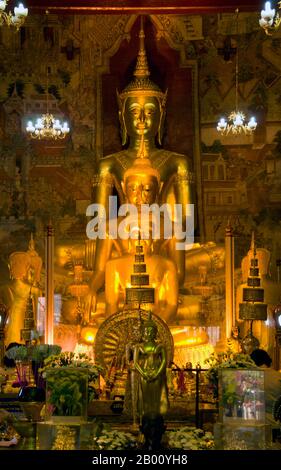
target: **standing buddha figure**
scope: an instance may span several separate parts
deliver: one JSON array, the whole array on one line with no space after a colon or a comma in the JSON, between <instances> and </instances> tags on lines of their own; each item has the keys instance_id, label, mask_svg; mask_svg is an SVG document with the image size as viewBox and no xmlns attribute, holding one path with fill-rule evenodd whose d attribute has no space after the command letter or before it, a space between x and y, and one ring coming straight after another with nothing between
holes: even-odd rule
<instances>
[{"instance_id":1,"label":"standing buddha figure","mask_svg":"<svg viewBox=\"0 0 281 470\"><path fill-rule=\"evenodd\" d=\"M41 291L39 286L42 264L42 260L36 251L32 234L27 252L14 252L9 257L10 282L0 287L0 299L8 307L8 319L5 331L5 343L8 345L13 342L22 342L21 331L24 327L24 321L26 309L28 305L28 300L31 296L33 300L33 310L35 313L37 304Z\"/></svg>"},{"instance_id":2,"label":"standing buddha figure","mask_svg":"<svg viewBox=\"0 0 281 470\"><path fill-rule=\"evenodd\" d=\"M144 33L142 25L139 36L140 40L140 49L138 55L134 78L121 93L117 93L119 106L119 116L122 134L122 143L126 149L108 156L101 159L98 173L94 180L94 202L101 204L105 207L108 213L109 198L113 193L114 188L117 190L121 203L125 203L125 197L121 183L124 179L125 172L132 167L139 154L140 147L144 144L146 154L152 165L160 173L161 188L158 199L159 203L181 204L183 209L183 220L185 220L186 212L186 204L193 204L193 176L191 170L191 164L188 158L184 155L158 148L162 143L163 130L165 115L165 108L167 96L167 90L164 94L158 86L149 79L150 74L144 44ZM179 286L183 286L185 275L185 250L175 250L175 261ZM95 255L94 272L98 269L99 260L103 254L97 246Z\"/></svg>"},{"instance_id":3,"label":"standing buddha figure","mask_svg":"<svg viewBox=\"0 0 281 470\"><path fill-rule=\"evenodd\" d=\"M135 347L134 360L134 367L140 376L138 396L138 407L141 418L145 415L152 416L162 415L166 414L169 406L166 373L167 362L165 345L157 341L157 336L158 332L156 323L152 320L151 311L148 318L143 324L142 341Z\"/></svg>"}]
</instances>

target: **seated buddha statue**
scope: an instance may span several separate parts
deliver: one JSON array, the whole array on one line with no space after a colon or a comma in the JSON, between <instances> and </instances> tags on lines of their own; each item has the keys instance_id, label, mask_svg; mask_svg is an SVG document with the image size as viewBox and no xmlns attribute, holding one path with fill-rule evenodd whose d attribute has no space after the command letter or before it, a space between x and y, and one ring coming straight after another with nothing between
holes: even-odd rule
<instances>
[{"instance_id":1,"label":"seated buddha statue","mask_svg":"<svg viewBox=\"0 0 281 470\"><path fill-rule=\"evenodd\" d=\"M135 217L130 217L126 226L126 216L121 216L117 218L118 235L116 239L110 235L110 224L107 223L106 237L97 239L96 248L100 255L96 258L95 269L90 282L90 311L94 312L97 292L105 284L105 292L106 314L109 315L117 312L123 307L125 300L125 291L130 283L131 276L134 271L134 267L136 247L141 242L145 259L146 271L149 276L149 284L155 288L155 303L152 310L168 322L172 322L176 317L178 298L178 282L176 266L174 260L176 237L166 238L164 233L165 227L164 215L160 212L159 225L159 232L156 238L152 223L157 222L150 211L146 218L142 210L144 205L151 205L156 202L159 194L160 180L159 172L152 166L150 160L141 153L142 157L137 158L131 167L124 174L124 180L121 182L127 204L136 208ZM123 227L126 233L130 232L128 237L123 237L119 229Z\"/></svg>"},{"instance_id":2,"label":"seated buddha statue","mask_svg":"<svg viewBox=\"0 0 281 470\"><path fill-rule=\"evenodd\" d=\"M144 145L144 152L153 169L158 171L159 179L157 198L158 204L179 204L182 208L182 220L185 221L188 216L188 205L194 203L194 183L191 160L187 156L166 150L161 148L163 134L167 93L162 92L158 86L150 80L150 76L144 44L144 33L141 27L140 36L140 47L133 79L121 93L117 93L119 108L119 117L121 126L122 142L124 150L107 156L101 159L98 173L94 179L94 193L93 202L104 207L108 215L110 196L118 193L120 205L125 202L127 195L124 189L124 176L127 170L133 167L134 163L140 156L140 148ZM194 319L200 310L200 296L190 294L192 285L197 278L199 265L206 265L208 270L216 268L222 272L224 267L224 248L219 247L212 243L204 245L195 244L193 248L187 251L175 249L172 245L174 238L165 254L166 264L169 259L175 267L177 280L172 282L173 287L176 282L181 295L177 320L188 320L191 315ZM115 266L114 246L109 257L107 250L110 244L99 243L98 238L94 251L93 242L91 248L87 248L86 252L91 259L89 265L93 271L93 276L89 286L92 291L92 298L96 300L97 286L103 286L105 278L105 266L112 257L112 277ZM175 299L179 294L174 294L171 299L171 310L163 317L171 320L175 315ZM116 308L116 300L112 291L106 296L112 298L112 305L107 304L107 313L113 312ZM104 301L103 294L99 294L97 301L97 310L102 313L104 309ZM119 250L116 256L124 255L126 251ZM92 312L96 311L96 307L92 304ZM124 271L127 277L129 269ZM185 274L188 269L188 280ZM154 251L156 245L153 241ZM130 256L134 255L131 250Z\"/></svg>"},{"instance_id":3,"label":"seated buddha statue","mask_svg":"<svg viewBox=\"0 0 281 470\"><path fill-rule=\"evenodd\" d=\"M94 179L94 203L102 204L108 211L109 199L115 189L119 195L120 203L124 203L125 195L122 189L122 183L126 171L133 166L134 162L138 157L141 142L144 142L145 150L153 168L159 172L161 185L158 199L159 204L168 203L177 203L182 205L184 221L187 204L193 204L193 175L191 171L191 162L187 156L159 148L162 142L167 92L162 92L158 86L149 79L150 72L148 66L144 44L144 32L142 26L139 36L140 40L140 47L133 79L121 93L117 93L119 108L119 117L121 126L122 142L126 149L105 157L100 160L99 170ZM176 250L173 259L175 263L179 285L183 286L185 275L185 250ZM94 271L96 269L105 253L97 245L95 253Z\"/></svg>"}]
</instances>

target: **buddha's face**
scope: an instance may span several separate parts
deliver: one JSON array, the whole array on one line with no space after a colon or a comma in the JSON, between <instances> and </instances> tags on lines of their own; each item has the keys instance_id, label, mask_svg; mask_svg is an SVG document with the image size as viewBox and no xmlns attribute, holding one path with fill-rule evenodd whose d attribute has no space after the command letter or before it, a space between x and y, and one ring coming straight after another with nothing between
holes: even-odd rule
<instances>
[{"instance_id":1,"label":"buddha's face","mask_svg":"<svg viewBox=\"0 0 281 470\"><path fill-rule=\"evenodd\" d=\"M127 132L130 137L137 137L143 135L147 138L154 138L158 132L160 119L160 110L159 103L156 97L150 96L136 96L127 98L125 105L124 114L124 118Z\"/></svg>"},{"instance_id":2,"label":"buddha's face","mask_svg":"<svg viewBox=\"0 0 281 470\"><path fill-rule=\"evenodd\" d=\"M132 175L127 178L125 188L125 192L127 197L128 203L138 206L142 204L151 204L156 201L159 189L157 180L155 177L148 175L141 175L143 176L136 175Z\"/></svg>"}]
</instances>

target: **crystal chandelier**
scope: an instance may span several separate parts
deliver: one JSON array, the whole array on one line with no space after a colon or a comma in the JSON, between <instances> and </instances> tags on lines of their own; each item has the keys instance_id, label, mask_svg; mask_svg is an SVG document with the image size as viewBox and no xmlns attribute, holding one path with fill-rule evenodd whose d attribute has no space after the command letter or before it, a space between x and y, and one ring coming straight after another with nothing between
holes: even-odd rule
<instances>
[{"instance_id":1,"label":"crystal chandelier","mask_svg":"<svg viewBox=\"0 0 281 470\"><path fill-rule=\"evenodd\" d=\"M268 0L265 4L264 10L261 11L261 17L259 21L260 26L264 29L266 34L268 35L272 35L272 31L273 32L278 29L281 23L281 19L280 15L276 10L271 8L271 4ZM281 1L280 2L279 0L278 5L281 10Z\"/></svg>"},{"instance_id":2,"label":"crystal chandelier","mask_svg":"<svg viewBox=\"0 0 281 470\"><path fill-rule=\"evenodd\" d=\"M31 138L40 140L42 139L46 139L50 140L51 139L55 140L60 139L64 139L70 130L67 121L62 125L58 119L55 119L53 115L47 112L46 114L42 114L41 118L38 118L34 126L32 120L27 123L26 131Z\"/></svg>"},{"instance_id":3,"label":"crystal chandelier","mask_svg":"<svg viewBox=\"0 0 281 470\"><path fill-rule=\"evenodd\" d=\"M251 117L248 123L245 121L246 117L244 113L238 110L238 78L239 74L238 61L238 46L236 49L235 80L235 110L230 113L228 117L228 121L222 117L219 121L217 125L217 131L222 135L228 135L230 132L234 135L239 135L241 134L250 135L256 130L257 124L255 117ZM238 15L239 11L237 8L236 13L236 22L237 38L238 36Z\"/></svg>"},{"instance_id":4,"label":"crystal chandelier","mask_svg":"<svg viewBox=\"0 0 281 470\"><path fill-rule=\"evenodd\" d=\"M19 3L18 7L14 7L14 15L13 15L10 10L9 13L5 12L6 7L9 0L0 0L0 25L1 27L4 23L8 26L15 26L17 30L23 25L27 16L28 12L28 8L24 7L23 3Z\"/></svg>"},{"instance_id":5,"label":"crystal chandelier","mask_svg":"<svg viewBox=\"0 0 281 470\"><path fill-rule=\"evenodd\" d=\"M26 128L26 131L29 137L33 139L42 140L42 139L51 140L64 139L70 130L67 121L61 124L60 120L55 118L53 114L49 113L49 97L48 74L48 67L47 69L47 85L46 89L47 99L47 110L46 114L42 114L42 116L38 118L34 125L32 121L28 121Z\"/></svg>"}]
</instances>

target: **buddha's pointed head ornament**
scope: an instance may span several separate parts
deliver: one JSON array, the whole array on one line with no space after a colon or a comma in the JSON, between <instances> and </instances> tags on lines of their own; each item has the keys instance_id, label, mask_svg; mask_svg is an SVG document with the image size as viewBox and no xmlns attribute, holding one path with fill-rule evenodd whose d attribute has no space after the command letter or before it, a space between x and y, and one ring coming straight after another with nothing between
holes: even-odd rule
<instances>
[{"instance_id":1,"label":"buddha's pointed head ornament","mask_svg":"<svg viewBox=\"0 0 281 470\"><path fill-rule=\"evenodd\" d=\"M148 317L145 321L144 319L142 326L143 336L144 339L155 339L157 335L158 331L158 329L157 325L153 319L152 317L152 313L150 310L148 313Z\"/></svg>"},{"instance_id":2,"label":"buddha's pointed head ornament","mask_svg":"<svg viewBox=\"0 0 281 470\"><path fill-rule=\"evenodd\" d=\"M134 100L142 106L152 104L157 104L158 108L158 113L155 113L158 122L157 131L158 142L161 146L162 140L164 119L165 117L165 109L167 97L167 89L165 93L149 78L150 74L145 47L145 37L143 23L143 17L141 17L141 24L139 36L139 50L133 80L119 93L117 90L117 96L119 108L119 116L122 129L122 144L125 145L127 141L129 132L126 122L129 117L130 112L129 108L133 106Z\"/></svg>"}]
</instances>

